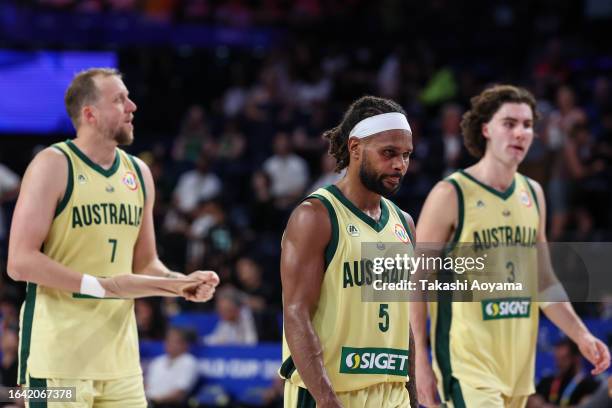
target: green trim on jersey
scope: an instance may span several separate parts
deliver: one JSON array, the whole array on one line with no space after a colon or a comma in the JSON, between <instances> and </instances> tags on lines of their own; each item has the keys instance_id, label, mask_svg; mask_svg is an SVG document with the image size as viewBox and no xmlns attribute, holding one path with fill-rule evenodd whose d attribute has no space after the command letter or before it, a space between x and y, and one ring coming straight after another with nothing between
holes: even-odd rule
<instances>
[{"instance_id":1,"label":"green trim on jersey","mask_svg":"<svg viewBox=\"0 0 612 408\"><path fill-rule=\"evenodd\" d=\"M115 150L115 158L113 163L109 169L104 169L99 165L95 163L80 150L71 140L67 140L66 143L69 148L87 165L97 172L104 176L108 178L114 175L119 168L120 162L119 152Z\"/></svg>"},{"instance_id":2,"label":"green trim on jersey","mask_svg":"<svg viewBox=\"0 0 612 408\"><path fill-rule=\"evenodd\" d=\"M29 388L33 388L46 389L47 387L47 379L45 379L35 378L30 376L29 381ZM29 402L29 407L32 408L47 408L47 402L46 400L44 401L33 401Z\"/></svg>"},{"instance_id":3,"label":"green trim on jersey","mask_svg":"<svg viewBox=\"0 0 612 408\"><path fill-rule=\"evenodd\" d=\"M300 387L299 388L298 395L297 408L316 408L316 402L308 390L304 388Z\"/></svg>"},{"instance_id":4,"label":"green trim on jersey","mask_svg":"<svg viewBox=\"0 0 612 408\"><path fill-rule=\"evenodd\" d=\"M451 394L451 386L452 374L450 350L450 332L452 320L452 293L445 291L440 291L438 294L436 332L435 350L437 362L440 368L442 375L442 383L445 401L449 399ZM442 277L447 279L439 279L442 281L450 281L451 275L446 273Z\"/></svg>"},{"instance_id":5,"label":"green trim on jersey","mask_svg":"<svg viewBox=\"0 0 612 408\"><path fill-rule=\"evenodd\" d=\"M461 390L460 382L455 378L453 377L451 380L451 394L454 408L466 408L465 400L464 400L462 391Z\"/></svg>"},{"instance_id":6,"label":"green trim on jersey","mask_svg":"<svg viewBox=\"0 0 612 408\"><path fill-rule=\"evenodd\" d=\"M524 179L530 190L536 205L537 210L538 208L538 213L541 217L540 211L540 208L538 199L534 189L532 185L529 180L529 178L523 175Z\"/></svg>"},{"instance_id":7,"label":"green trim on jersey","mask_svg":"<svg viewBox=\"0 0 612 408\"><path fill-rule=\"evenodd\" d=\"M291 356L289 356L282 364L279 371L280 375L285 379L290 379L293 373L296 369L295 365Z\"/></svg>"},{"instance_id":8,"label":"green trim on jersey","mask_svg":"<svg viewBox=\"0 0 612 408\"><path fill-rule=\"evenodd\" d=\"M331 225L331 238L326 248L325 255L325 272L328 266L331 262L335 254L338 245L339 237L339 228L338 219L335 211L333 207L327 198L318 194L311 194L307 198L314 198L319 200L326 208L329 214L330 221Z\"/></svg>"},{"instance_id":9,"label":"green trim on jersey","mask_svg":"<svg viewBox=\"0 0 612 408\"><path fill-rule=\"evenodd\" d=\"M74 175L73 166L69 156L63 149L56 145L52 146L61 152L66 158L68 164L68 168L67 183L65 192L63 197L59 203L56 209L54 217L57 217L64 209L68 203L73 191L74 183Z\"/></svg>"},{"instance_id":10,"label":"green trim on jersey","mask_svg":"<svg viewBox=\"0 0 612 408\"><path fill-rule=\"evenodd\" d=\"M37 284L29 282L27 284L27 292L24 307L23 318L21 324L21 340L19 360L19 375L18 382L23 385L26 384L27 361L29 357L34 313L37 290Z\"/></svg>"},{"instance_id":11,"label":"green trim on jersey","mask_svg":"<svg viewBox=\"0 0 612 408\"><path fill-rule=\"evenodd\" d=\"M448 178L445 180L452 184L455 189L457 195L458 209L458 217L457 226L452 239L446 252L450 252L455 246L457 244L460 237L463 229L465 212L464 201L463 193L458 183L453 179Z\"/></svg>"},{"instance_id":12,"label":"green trim on jersey","mask_svg":"<svg viewBox=\"0 0 612 408\"><path fill-rule=\"evenodd\" d=\"M130 155L129 155L128 156L134 167L136 171L142 188L144 200L146 203L146 199L147 195L146 192L146 188L142 174L139 164L135 160L134 156Z\"/></svg>"},{"instance_id":13,"label":"green trim on jersey","mask_svg":"<svg viewBox=\"0 0 612 408\"><path fill-rule=\"evenodd\" d=\"M396 204L391 201L389 201L395 209L399 219L401 220L402 224L408 235L412 245L414 247L416 243L415 242L413 236L403 212Z\"/></svg>"},{"instance_id":14,"label":"green trim on jersey","mask_svg":"<svg viewBox=\"0 0 612 408\"><path fill-rule=\"evenodd\" d=\"M377 232L379 232L383 230L387 223L389 218L389 210L384 200L380 200L381 213L379 221L377 222L354 205L351 201L346 198L338 187L334 185L330 185L324 188L331 193L346 207L355 215Z\"/></svg>"},{"instance_id":15,"label":"green trim on jersey","mask_svg":"<svg viewBox=\"0 0 612 408\"><path fill-rule=\"evenodd\" d=\"M512 195L514 191L516 186L515 179L514 179L509 187L504 191L499 191L483 183L465 171L466 170L460 169L459 173L477 184L486 190L500 198L505 200Z\"/></svg>"}]
</instances>

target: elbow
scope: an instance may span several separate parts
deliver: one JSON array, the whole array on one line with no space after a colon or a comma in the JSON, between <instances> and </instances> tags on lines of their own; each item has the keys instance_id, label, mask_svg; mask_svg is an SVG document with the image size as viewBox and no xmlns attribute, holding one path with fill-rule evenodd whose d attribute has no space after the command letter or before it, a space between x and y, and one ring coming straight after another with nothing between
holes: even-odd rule
<instances>
[{"instance_id":1,"label":"elbow","mask_svg":"<svg viewBox=\"0 0 612 408\"><path fill-rule=\"evenodd\" d=\"M18 259L20 259L14 255L12 257L10 253L7 262L7 273L10 278L18 282L26 280L26 275L25 268L22 261L21 263Z\"/></svg>"}]
</instances>

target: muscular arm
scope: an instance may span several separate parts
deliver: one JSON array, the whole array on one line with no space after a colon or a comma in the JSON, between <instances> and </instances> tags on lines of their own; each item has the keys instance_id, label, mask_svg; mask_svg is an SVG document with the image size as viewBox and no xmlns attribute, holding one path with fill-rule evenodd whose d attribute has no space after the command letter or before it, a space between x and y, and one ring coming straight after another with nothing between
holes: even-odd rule
<instances>
[{"instance_id":1,"label":"muscular arm","mask_svg":"<svg viewBox=\"0 0 612 408\"><path fill-rule=\"evenodd\" d=\"M172 271L167 268L159 258L157 254L153 219L153 208L155 200L155 187L151 172L147 165L139 159L135 158L137 164L140 168L144 181L146 192L146 200L143 213L142 223L137 241L134 248L133 267L133 273L161 277L176 278L183 277L184 274Z\"/></svg>"},{"instance_id":2,"label":"muscular arm","mask_svg":"<svg viewBox=\"0 0 612 408\"><path fill-rule=\"evenodd\" d=\"M316 401L318 406L339 406L330 381L324 366L322 346L312 324L312 319L318 303L324 275L324 265L325 249L331 238L331 227L327 211L320 201L313 199L304 202L294 210L289 220L282 242L281 265L281 279L282 283L285 336L296 368L309 391Z\"/></svg>"},{"instance_id":3,"label":"muscular arm","mask_svg":"<svg viewBox=\"0 0 612 408\"><path fill-rule=\"evenodd\" d=\"M431 252L431 245L426 248L419 244L444 243L449 241L456 226L458 218L458 204L454 188L449 182L441 181L434 187L425 201L416 230L418 236L417 247L417 255L424 251L430 256L438 255ZM428 355L426 321L427 323L427 301L422 301L411 302L410 316L411 328L414 333L417 386L419 402L426 406L435 406L439 404L437 394L435 378L430 364ZM417 273L416 278L419 279L420 273Z\"/></svg>"},{"instance_id":4,"label":"muscular arm","mask_svg":"<svg viewBox=\"0 0 612 408\"><path fill-rule=\"evenodd\" d=\"M200 279L203 285L198 289L200 294L194 293L185 297L189 300L198 301L206 301L210 299L214 293L215 288L219 282L218 276L212 271L196 271L187 276L181 273L172 271L160 260L157 253L153 218L153 208L155 200L155 187L152 175L149 168L142 160L135 158L137 164L141 171L146 190L146 199L143 214L143 218L137 241L134 248L133 263L133 272L138 275L167 279L174 279L179 281L183 281L188 277Z\"/></svg>"},{"instance_id":5,"label":"muscular arm","mask_svg":"<svg viewBox=\"0 0 612 408\"><path fill-rule=\"evenodd\" d=\"M14 280L31 282L52 288L74 292L79 292L82 278L82 274L68 268L53 260L41 252L41 248L49 231L58 204L66 189L68 173L68 168L66 159L62 153L52 148L47 148L38 154L28 167L25 173L13 216L9 242L8 262L7 267L9 276Z\"/></svg>"},{"instance_id":6,"label":"muscular arm","mask_svg":"<svg viewBox=\"0 0 612 408\"><path fill-rule=\"evenodd\" d=\"M562 331L577 344L584 357L596 367L591 372L596 375L606 370L610 365L610 352L605 344L593 336L575 312L570 302L553 298L551 302L541 303L542 312ZM537 239L540 288L546 289L551 286L560 285L554 273L547 245L546 228L546 204L543 191L539 183L529 180L536 194L539 204L540 222ZM555 297L560 297L558 293Z\"/></svg>"}]
</instances>

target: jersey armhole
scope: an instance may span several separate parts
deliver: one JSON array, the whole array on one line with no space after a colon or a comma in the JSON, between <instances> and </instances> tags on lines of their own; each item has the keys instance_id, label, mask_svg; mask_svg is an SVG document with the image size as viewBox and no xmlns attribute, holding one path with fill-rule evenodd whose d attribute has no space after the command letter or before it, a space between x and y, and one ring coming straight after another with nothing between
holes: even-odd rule
<instances>
[{"instance_id":1,"label":"jersey armhole","mask_svg":"<svg viewBox=\"0 0 612 408\"><path fill-rule=\"evenodd\" d=\"M71 197L73 190L74 179L73 174L73 168L71 160L69 156L63 149L56 145L51 146L56 149L62 153L65 157L67 161L68 165L68 172L66 189L64 195L57 206L55 211L54 218L60 215L66 206L68 202Z\"/></svg>"},{"instance_id":2,"label":"jersey armhole","mask_svg":"<svg viewBox=\"0 0 612 408\"><path fill-rule=\"evenodd\" d=\"M402 210L393 202L389 200L386 200L391 203L397 214L401 222L409 237L411 243L414 249L416 242L415 244L414 238Z\"/></svg>"},{"instance_id":3,"label":"jersey armhole","mask_svg":"<svg viewBox=\"0 0 612 408\"><path fill-rule=\"evenodd\" d=\"M321 195L317 194L311 194L302 201L314 198L319 200L326 208L328 212L331 226L331 237L330 241L327 246L325 252L325 272L330 264L335 254L338 245L339 237L339 228L338 219L335 211L333 207L327 198Z\"/></svg>"},{"instance_id":4,"label":"jersey armhole","mask_svg":"<svg viewBox=\"0 0 612 408\"><path fill-rule=\"evenodd\" d=\"M524 178L532 195L534 201L536 205L536 207L538 211L539 216L541 216L540 212L540 208L538 198L534 189L531 183L529 178L523 175Z\"/></svg>"},{"instance_id":5,"label":"jersey armhole","mask_svg":"<svg viewBox=\"0 0 612 408\"><path fill-rule=\"evenodd\" d=\"M457 226L452 239L449 244L446 250L447 253L451 251L457 244L461 235L463 227L464 221L464 200L463 193L459 185L456 180L449 178L444 180L448 182L454 187L457 197L458 209L458 217Z\"/></svg>"},{"instance_id":6,"label":"jersey armhole","mask_svg":"<svg viewBox=\"0 0 612 408\"><path fill-rule=\"evenodd\" d=\"M146 202L147 193L146 192L146 188L142 174L139 164L135 160L134 156L128 154L127 156L128 156L133 165L135 169L140 183L142 188L144 201Z\"/></svg>"}]
</instances>

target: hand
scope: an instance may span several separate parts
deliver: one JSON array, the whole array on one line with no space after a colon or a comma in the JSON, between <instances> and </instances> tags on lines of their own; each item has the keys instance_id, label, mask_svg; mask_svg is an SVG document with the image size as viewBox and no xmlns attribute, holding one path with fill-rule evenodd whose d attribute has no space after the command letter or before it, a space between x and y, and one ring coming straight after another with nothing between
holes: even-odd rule
<instances>
[{"instance_id":1,"label":"hand","mask_svg":"<svg viewBox=\"0 0 612 408\"><path fill-rule=\"evenodd\" d=\"M191 279L195 279L195 282L184 286L181 291L181 295L187 300L194 302L207 302L213 297L216 287L220 281L218 275L213 271L196 271L186 276Z\"/></svg>"},{"instance_id":2,"label":"hand","mask_svg":"<svg viewBox=\"0 0 612 408\"><path fill-rule=\"evenodd\" d=\"M597 375L607 370L610 365L610 353L607 346L601 341L595 337L591 333L587 333L578 340L577 344L581 353L589 362L595 366L591 371L591 375Z\"/></svg>"},{"instance_id":3,"label":"hand","mask_svg":"<svg viewBox=\"0 0 612 408\"><path fill-rule=\"evenodd\" d=\"M437 407L441 404L437 389L437 381L426 354L421 353L417 353L415 364L415 370L417 393L419 404L420 404L426 407Z\"/></svg>"}]
</instances>

